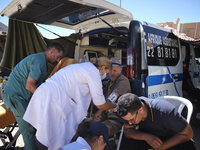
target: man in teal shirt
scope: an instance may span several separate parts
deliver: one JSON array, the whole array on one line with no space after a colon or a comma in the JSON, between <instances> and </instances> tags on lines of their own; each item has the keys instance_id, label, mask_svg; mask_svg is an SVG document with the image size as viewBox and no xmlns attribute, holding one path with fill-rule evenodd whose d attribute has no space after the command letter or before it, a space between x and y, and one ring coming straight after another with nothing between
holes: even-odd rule
<instances>
[{"instance_id":1,"label":"man in teal shirt","mask_svg":"<svg viewBox=\"0 0 200 150\"><path fill-rule=\"evenodd\" d=\"M28 105L30 99L32 95L36 89L43 81L46 75L47 71L47 63L52 63L59 62L59 61L63 54L64 50L62 46L56 43L52 43L54 44L50 44L45 52L38 53L34 54L28 56L22 60L15 66L10 75L7 82L5 87L3 90L3 100L8 110L9 108L13 113L16 119L25 144L24 149L25 150L36 150L35 143L35 129L29 124L25 121L23 120L23 116L25 112Z\"/></svg>"}]
</instances>

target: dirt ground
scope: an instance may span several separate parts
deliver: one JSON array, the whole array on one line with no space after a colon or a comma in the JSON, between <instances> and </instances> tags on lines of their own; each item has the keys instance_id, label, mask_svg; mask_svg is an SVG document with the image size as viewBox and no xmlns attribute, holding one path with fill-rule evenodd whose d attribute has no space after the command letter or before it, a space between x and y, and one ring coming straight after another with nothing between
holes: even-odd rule
<instances>
[{"instance_id":1,"label":"dirt ground","mask_svg":"<svg viewBox=\"0 0 200 150\"><path fill-rule=\"evenodd\" d=\"M194 139L197 150L200 150L200 124L192 120L191 121L191 125L193 129L194 133L194 138L192 139ZM16 146L15 150L22 150L24 146L24 143L21 135L20 135L17 140L16 145ZM18 128L17 128L13 131L13 135L17 130ZM0 140L0 146L2 146L2 142Z\"/></svg>"},{"instance_id":2,"label":"dirt ground","mask_svg":"<svg viewBox=\"0 0 200 150\"><path fill-rule=\"evenodd\" d=\"M200 150L200 118L199 120L193 119L195 118L194 113L191 119L190 124L193 130L194 134L193 140L195 141L196 149L199 150ZM22 150L24 146L24 141L23 143L22 135L21 135L17 138L16 147L15 145L15 150ZM16 126L12 132L12 136L14 136L18 130L18 126L17 128ZM0 140L0 147L4 145L1 139L3 138L1 137ZM0 129L0 131L4 131L6 129L4 128L5 129ZM8 139L9 138L5 139L5 142L9 141L8 140ZM0 150L2 150L1 147ZM0 135L1 136L1 133Z\"/></svg>"}]
</instances>

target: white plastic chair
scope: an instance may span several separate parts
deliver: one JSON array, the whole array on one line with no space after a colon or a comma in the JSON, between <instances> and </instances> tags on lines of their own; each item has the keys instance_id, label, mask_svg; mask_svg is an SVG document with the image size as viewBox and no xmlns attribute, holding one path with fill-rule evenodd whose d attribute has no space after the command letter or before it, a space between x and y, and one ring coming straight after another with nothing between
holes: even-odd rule
<instances>
[{"instance_id":1,"label":"white plastic chair","mask_svg":"<svg viewBox=\"0 0 200 150\"><path fill-rule=\"evenodd\" d=\"M182 97L174 96L165 96L157 98L157 99L161 100L165 100L169 102L175 106L176 108L177 106L178 113L179 113L181 114L183 110L183 109L186 105L187 109L187 115L186 119L189 124L190 122L190 121L192 114L193 110L193 106L191 102L187 99Z\"/></svg>"}]
</instances>

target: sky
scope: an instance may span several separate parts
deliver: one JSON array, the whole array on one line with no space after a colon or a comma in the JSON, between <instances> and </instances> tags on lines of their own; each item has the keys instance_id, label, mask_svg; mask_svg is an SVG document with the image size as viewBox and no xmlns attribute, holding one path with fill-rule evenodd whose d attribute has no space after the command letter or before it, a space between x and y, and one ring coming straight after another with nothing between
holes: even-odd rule
<instances>
[{"instance_id":1,"label":"sky","mask_svg":"<svg viewBox=\"0 0 200 150\"><path fill-rule=\"evenodd\" d=\"M200 0L120 0L106 0L119 6L120 6L125 9L132 13L134 19L137 20L142 21L146 21L154 24L162 22L172 22L176 23L177 18L180 18L179 24L181 23L200 22ZM42 26L62 36L67 36L74 32L74 31L61 28L57 27L50 27L46 25ZM44 36L51 39L53 38L57 38L57 36L56 36L51 33L50 33L39 27L38 28L42 34ZM12 1L13 0L0 0L0 11L2 11L5 6L9 4L8 3ZM3 16L5 17L0 16L0 22L5 23L3 24L8 25L8 21L7 17Z\"/></svg>"}]
</instances>

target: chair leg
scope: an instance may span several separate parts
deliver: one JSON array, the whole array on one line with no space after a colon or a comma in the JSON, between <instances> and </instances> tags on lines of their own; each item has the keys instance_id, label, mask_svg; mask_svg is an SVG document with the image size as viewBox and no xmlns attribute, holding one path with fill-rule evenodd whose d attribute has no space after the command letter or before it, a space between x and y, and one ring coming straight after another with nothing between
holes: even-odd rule
<instances>
[{"instance_id":1,"label":"chair leg","mask_svg":"<svg viewBox=\"0 0 200 150\"><path fill-rule=\"evenodd\" d=\"M119 150L120 149L121 141L123 136L124 128L124 124L121 129L121 131L119 139L117 146L117 149L115 150Z\"/></svg>"}]
</instances>

